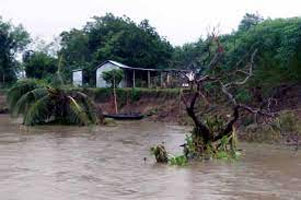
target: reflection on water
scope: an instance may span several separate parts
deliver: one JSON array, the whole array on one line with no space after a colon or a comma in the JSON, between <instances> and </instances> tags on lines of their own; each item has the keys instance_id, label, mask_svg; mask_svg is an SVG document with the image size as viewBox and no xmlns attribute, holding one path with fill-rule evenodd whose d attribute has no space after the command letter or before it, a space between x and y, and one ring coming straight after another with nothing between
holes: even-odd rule
<instances>
[{"instance_id":1,"label":"reflection on water","mask_svg":"<svg viewBox=\"0 0 301 200\"><path fill-rule=\"evenodd\" d=\"M157 123L145 122L122 122L116 127L97 127L92 129L75 127L46 127L25 128L11 121L8 116L0 115L0 199L17 200L21 199L40 200L82 199L86 200L93 199L172 199L208 199L212 200L219 199L301 199L301 156L286 150L270 146L243 144L242 148L246 150L246 155L241 161L233 163L223 163L215 161L203 163L196 163L184 168L157 165L149 154L149 147L160 142L164 141L168 149L175 153L180 150L178 146L183 142L187 128Z\"/></svg>"}]
</instances>

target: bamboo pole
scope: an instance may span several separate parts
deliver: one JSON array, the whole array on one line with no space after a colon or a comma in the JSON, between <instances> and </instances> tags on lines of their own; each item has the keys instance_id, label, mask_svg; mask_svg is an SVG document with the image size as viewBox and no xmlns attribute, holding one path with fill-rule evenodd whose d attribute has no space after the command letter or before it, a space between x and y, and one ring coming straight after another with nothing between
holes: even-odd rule
<instances>
[{"instance_id":1,"label":"bamboo pole","mask_svg":"<svg viewBox=\"0 0 301 200\"><path fill-rule=\"evenodd\" d=\"M114 99L115 113L116 115L118 112L117 97L116 96L116 86L115 75L113 75L113 91Z\"/></svg>"},{"instance_id":2,"label":"bamboo pole","mask_svg":"<svg viewBox=\"0 0 301 200\"><path fill-rule=\"evenodd\" d=\"M161 86L163 89L163 72L160 72L160 80Z\"/></svg>"},{"instance_id":3,"label":"bamboo pole","mask_svg":"<svg viewBox=\"0 0 301 200\"><path fill-rule=\"evenodd\" d=\"M151 82L150 77L151 79L150 75L150 71L147 71L148 79L148 88L152 87L151 86Z\"/></svg>"},{"instance_id":4,"label":"bamboo pole","mask_svg":"<svg viewBox=\"0 0 301 200\"><path fill-rule=\"evenodd\" d=\"M137 87L136 86L135 81L135 70L133 70L133 88Z\"/></svg>"}]
</instances>

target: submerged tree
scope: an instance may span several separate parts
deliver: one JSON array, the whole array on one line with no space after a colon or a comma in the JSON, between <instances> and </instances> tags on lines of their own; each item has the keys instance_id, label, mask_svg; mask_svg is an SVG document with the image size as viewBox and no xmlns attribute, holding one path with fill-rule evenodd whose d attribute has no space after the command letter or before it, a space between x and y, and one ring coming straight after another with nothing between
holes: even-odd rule
<instances>
[{"instance_id":1,"label":"submerged tree","mask_svg":"<svg viewBox=\"0 0 301 200\"><path fill-rule=\"evenodd\" d=\"M188 116L191 118L194 124L190 146L187 141L185 145L186 154L191 156L208 154L212 154L218 156L220 152L235 154L234 137L234 125L238 120L241 113L251 113L256 117L261 116L269 118L275 116L275 114L269 111L270 100L259 102L262 105L255 107L244 104L240 101L238 92L241 87L243 87L253 75L254 65L254 60L258 50L256 49L251 49L248 54L247 54L238 61L235 66L229 67L223 65L221 61L222 61L224 54L224 50L217 36L212 34L210 38L214 43L213 51L208 53L208 64L203 67L203 71L199 70L194 72L195 76L193 81L191 83L193 86L188 94L183 94L182 98L186 108ZM223 111L228 112L232 110L232 116L228 114L223 114ZM197 108L200 104L203 108ZM231 148L226 148L228 144ZM187 148L193 146L193 148Z\"/></svg>"},{"instance_id":2,"label":"submerged tree","mask_svg":"<svg viewBox=\"0 0 301 200\"><path fill-rule=\"evenodd\" d=\"M235 65L230 67L223 64L225 53L218 36L212 34L207 38L212 41L208 43L208 51L203 54L204 64L201 68L193 70L194 75L193 80L189 77L191 86L189 90L182 92L181 97L186 109L188 116L192 119L194 127L190 136L187 136L185 144L183 145L185 158L206 158L210 157L221 158L236 158L237 155L235 141L235 124L243 114L246 115L249 113L255 116L256 120L260 115L266 119L277 115L270 111L271 99L257 103L259 104L248 105L243 102L240 97L240 91L243 87L252 77L255 63L255 58L258 51L256 48L250 49L248 53L239 60Z\"/></svg>"},{"instance_id":3,"label":"submerged tree","mask_svg":"<svg viewBox=\"0 0 301 200\"><path fill-rule=\"evenodd\" d=\"M30 79L18 81L10 90L8 93L8 100L10 109L14 118L22 114L24 121L23 120L24 125L35 125L51 123L69 125L87 125L96 123L97 121L94 105L87 95L80 92L68 90L62 86L59 87L48 84L40 80Z\"/></svg>"},{"instance_id":4,"label":"submerged tree","mask_svg":"<svg viewBox=\"0 0 301 200\"><path fill-rule=\"evenodd\" d=\"M58 70L51 83L44 82L43 80L32 79L18 80L8 93L8 101L12 116L16 117L23 114L23 123L26 125L35 125L51 123L69 125L88 125L97 123L97 118L95 105L87 95L81 92L69 89L63 82L63 80L60 74L60 63L58 69Z\"/></svg>"}]
</instances>

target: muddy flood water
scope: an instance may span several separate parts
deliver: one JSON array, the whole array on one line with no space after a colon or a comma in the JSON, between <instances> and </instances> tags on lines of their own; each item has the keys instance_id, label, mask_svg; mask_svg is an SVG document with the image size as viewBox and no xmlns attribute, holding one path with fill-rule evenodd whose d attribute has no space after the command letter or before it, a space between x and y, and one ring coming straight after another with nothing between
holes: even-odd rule
<instances>
[{"instance_id":1,"label":"muddy flood water","mask_svg":"<svg viewBox=\"0 0 301 200\"><path fill-rule=\"evenodd\" d=\"M184 167L164 166L155 164L148 150L153 145L164 141L168 150L175 153L180 150L179 145L183 143L184 138L189 129L184 127L143 121L135 122L120 122L117 127L105 127L85 128L77 127L47 126L31 128L26 128L13 121L6 115L0 115L0 200L61 200L128 199L134 200L147 199L179 200L194 199L210 200L223 199L251 199L301 199L301 156L287 149L267 145L249 144L239 144L245 150L245 155L240 161L231 163L219 161L209 161L202 163L197 163Z\"/></svg>"}]
</instances>

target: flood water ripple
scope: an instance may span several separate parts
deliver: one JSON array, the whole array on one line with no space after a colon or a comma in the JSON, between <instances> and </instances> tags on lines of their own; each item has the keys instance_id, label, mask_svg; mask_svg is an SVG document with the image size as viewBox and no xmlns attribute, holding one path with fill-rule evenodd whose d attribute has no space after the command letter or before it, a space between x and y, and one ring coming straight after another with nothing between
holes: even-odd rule
<instances>
[{"instance_id":1,"label":"flood water ripple","mask_svg":"<svg viewBox=\"0 0 301 200\"><path fill-rule=\"evenodd\" d=\"M6 115L0 115L0 199L9 200L50 200L81 199L85 200L104 199L125 199L138 200L142 199L187 200L200 199L204 200L231 199L241 200L246 199L301 199L301 156L289 150L269 145L249 144L240 144L246 154L240 161L231 163L227 162L213 161L202 163L194 163L185 167L175 167L155 164L153 159L150 155L149 149L152 145L164 142L168 150L174 153L180 152L179 145L183 143L186 134L190 130L186 127L176 126L167 124L142 121L136 122L120 122L117 127L95 127L91 128L79 127L46 126L30 128L24 127L13 121Z\"/></svg>"}]
</instances>

